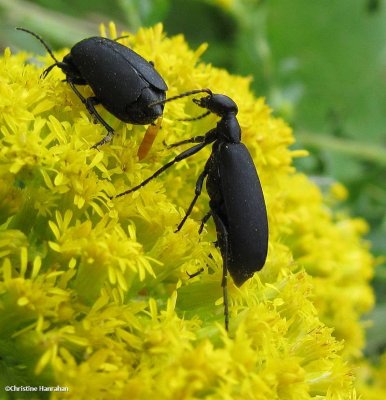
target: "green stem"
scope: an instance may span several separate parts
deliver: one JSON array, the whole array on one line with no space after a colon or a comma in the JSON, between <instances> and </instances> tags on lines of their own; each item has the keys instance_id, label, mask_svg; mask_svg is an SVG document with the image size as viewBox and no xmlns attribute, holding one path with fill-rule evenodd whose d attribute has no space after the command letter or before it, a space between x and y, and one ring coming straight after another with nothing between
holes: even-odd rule
<instances>
[{"instance_id":1,"label":"green stem","mask_svg":"<svg viewBox=\"0 0 386 400\"><path fill-rule=\"evenodd\" d=\"M326 150L331 150L345 154L351 155L351 156L384 166L386 166L386 148L379 146L370 145L370 144L352 140L337 138L321 134L302 132L304 133L296 133L295 135L298 142L305 146L311 146Z\"/></svg>"}]
</instances>

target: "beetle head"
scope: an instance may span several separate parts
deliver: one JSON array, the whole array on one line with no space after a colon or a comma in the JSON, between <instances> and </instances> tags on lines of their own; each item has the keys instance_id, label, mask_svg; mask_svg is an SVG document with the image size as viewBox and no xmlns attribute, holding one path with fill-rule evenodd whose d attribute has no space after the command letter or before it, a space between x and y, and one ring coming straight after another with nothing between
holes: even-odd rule
<instances>
[{"instance_id":1,"label":"beetle head","mask_svg":"<svg viewBox=\"0 0 386 400\"><path fill-rule=\"evenodd\" d=\"M75 66L72 62L71 55L69 54L65 56L62 62L61 62L56 58L51 49L43 39L37 34L25 28L17 27L16 29L27 33L31 35L37 39L45 48L51 57L55 62L51 65L45 69L41 75L42 79L46 77L55 66L59 67L65 74L67 79L71 80L74 84L85 84L84 79L81 78L80 74Z\"/></svg>"},{"instance_id":2,"label":"beetle head","mask_svg":"<svg viewBox=\"0 0 386 400\"><path fill-rule=\"evenodd\" d=\"M43 79L47 76L54 67L57 67L61 69L66 76L66 80L70 81L75 84L85 84L85 82L77 68L71 63L66 60L67 56L69 55L65 56L62 62L58 61L46 68L41 75Z\"/></svg>"},{"instance_id":3,"label":"beetle head","mask_svg":"<svg viewBox=\"0 0 386 400\"><path fill-rule=\"evenodd\" d=\"M193 99L193 102L199 106L206 109L215 114L221 117L226 115L230 113L234 113L236 115L238 111L238 108L236 104L232 99L225 95L219 94L214 94L198 99Z\"/></svg>"}]
</instances>

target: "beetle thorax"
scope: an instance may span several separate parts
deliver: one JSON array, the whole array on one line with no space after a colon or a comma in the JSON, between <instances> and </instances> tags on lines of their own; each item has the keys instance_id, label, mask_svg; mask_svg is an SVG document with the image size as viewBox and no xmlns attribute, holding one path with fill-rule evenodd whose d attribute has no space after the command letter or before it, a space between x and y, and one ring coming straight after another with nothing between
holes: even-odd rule
<instances>
[{"instance_id":1,"label":"beetle thorax","mask_svg":"<svg viewBox=\"0 0 386 400\"><path fill-rule=\"evenodd\" d=\"M225 142L232 143L240 143L241 139L241 129L237 119L234 113L229 113L219 121L217 125L217 131L219 135L219 139Z\"/></svg>"}]
</instances>

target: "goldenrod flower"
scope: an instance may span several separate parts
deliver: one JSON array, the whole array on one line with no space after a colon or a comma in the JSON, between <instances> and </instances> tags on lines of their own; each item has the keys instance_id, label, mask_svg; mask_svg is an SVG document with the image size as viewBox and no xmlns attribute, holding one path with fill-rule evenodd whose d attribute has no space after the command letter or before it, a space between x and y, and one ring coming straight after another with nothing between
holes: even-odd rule
<instances>
[{"instance_id":1,"label":"goldenrod flower","mask_svg":"<svg viewBox=\"0 0 386 400\"><path fill-rule=\"evenodd\" d=\"M180 233L173 233L193 195L195 182L210 153L210 148L182 162L132 195L114 200L108 198L143 180L177 152L164 149L163 141L170 143L207 132L217 123L215 115L193 122L179 121L201 113L189 98L166 104L162 128L148 157L139 163L136 154L146 127L123 124L100 107L101 115L116 131L113 141L97 150L89 148L106 134L102 126L94 122L70 87L62 81L63 73L56 67L43 81L39 76L45 66L26 54L12 55L8 48L0 60L0 344L1 384L6 385L40 385L69 387L69 392L51 392L51 399L270 399L355 399L353 358L360 356L363 345L363 329L359 318L374 304L370 284L374 262L362 237L367 225L362 221L331 213L317 187L307 177L296 172L291 160L306 153L289 149L294 140L291 130L282 120L274 117L262 98L256 99L249 89L250 79L231 75L199 60L207 45L191 51L181 36L166 38L160 24L121 40L147 59L152 60L170 88L169 97L188 90L207 87L234 99L238 105L243 140L251 151L261 179L267 203L270 226L269 256L265 267L239 289L229 282L230 312L230 333L224 332L221 281L222 259L214 245L215 231L212 222L201 236L197 235L201 217L208 211L208 198L204 193ZM190 280L187 275L204 267L204 273ZM110 37L120 36L111 24ZM82 86L83 94L91 96L91 89Z\"/></svg>"}]
</instances>

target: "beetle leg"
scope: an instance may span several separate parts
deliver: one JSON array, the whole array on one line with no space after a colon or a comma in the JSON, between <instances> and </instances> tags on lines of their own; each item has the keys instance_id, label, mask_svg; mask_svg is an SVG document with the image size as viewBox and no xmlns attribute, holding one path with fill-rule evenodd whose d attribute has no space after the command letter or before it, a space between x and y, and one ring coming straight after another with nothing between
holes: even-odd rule
<instances>
[{"instance_id":1,"label":"beetle leg","mask_svg":"<svg viewBox=\"0 0 386 400\"><path fill-rule=\"evenodd\" d=\"M144 186L163 172L172 166L176 163L193 155L199 151L210 143L201 143L188 149L178 155L172 160L164 165L149 177L142 182L136 186L121 193L114 197L120 197L133 192L139 189Z\"/></svg>"},{"instance_id":2,"label":"beetle leg","mask_svg":"<svg viewBox=\"0 0 386 400\"><path fill-rule=\"evenodd\" d=\"M227 279L227 272L228 272L226 260L227 259L226 257L223 261L223 272L222 281L221 285L223 289L223 296L224 308L225 328L227 332L229 329L229 315L228 300ZM227 257L227 248L226 250L226 255Z\"/></svg>"},{"instance_id":3,"label":"beetle leg","mask_svg":"<svg viewBox=\"0 0 386 400\"><path fill-rule=\"evenodd\" d=\"M187 272L185 273L188 275L189 279L193 279L191 278L195 277L199 275L203 272L204 272L204 268L200 268L199 270L192 274L191 274Z\"/></svg>"},{"instance_id":4,"label":"beetle leg","mask_svg":"<svg viewBox=\"0 0 386 400\"><path fill-rule=\"evenodd\" d=\"M202 188L204 180L208 173L208 167L206 166L204 170L200 175L197 180L195 190L195 195L191 203L188 208L184 217L177 227L175 231L174 230L175 233L181 230L181 229L189 216L190 215L195 204L202 191Z\"/></svg>"},{"instance_id":5,"label":"beetle leg","mask_svg":"<svg viewBox=\"0 0 386 400\"><path fill-rule=\"evenodd\" d=\"M99 104L99 100L98 100L94 97L90 97L86 99L86 106L90 114L105 127L108 133L107 134L104 138L92 146L91 145L91 149L96 149L100 146L106 143L110 142L114 134L114 129L104 121L104 120L99 114L96 110L94 106L98 104Z\"/></svg>"},{"instance_id":6,"label":"beetle leg","mask_svg":"<svg viewBox=\"0 0 386 400\"><path fill-rule=\"evenodd\" d=\"M201 223L198 233L201 234L206 223L212 215L212 210L210 210L203 218L201 221Z\"/></svg>"},{"instance_id":7,"label":"beetle leg","mask_svg":"<svg viewBox=\"0 0 386 400\"><path fill-rule=\"evenodd\" d=\"M95 108L95 104L96 105L100 103L96 97L92 97L86 98L81 94L72 81L68 80L67 81L74 92L79 98L85 106L92 117L102 124L106 129L108 133L102 140L92 146L91 148L97 148L102 145L110 141L111 141L114 132L113 128L109 125L107 123L99 114Z\"/></svg>"},{"instance_id":8,"label":"beetle leg","mask_svg":"<svg viewBox=\"0 0 386 400\"><path fill-rule=\"evenodd\" d=\"M221 244L222 252L221 250L223 261L223 272L221 285L223 290L224 315L225 321L225 328L228 332L229 324L229 316L228 297L227 284L228 262L228 248L229 250L228 241L228 234L227 229L223 222L216 212L212 210L211 214L215 221L218 232L218 240Z\"/></svg>"}]
</instances>

